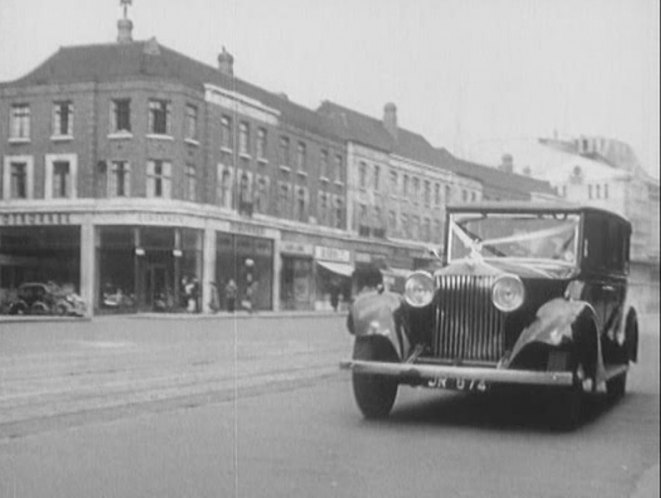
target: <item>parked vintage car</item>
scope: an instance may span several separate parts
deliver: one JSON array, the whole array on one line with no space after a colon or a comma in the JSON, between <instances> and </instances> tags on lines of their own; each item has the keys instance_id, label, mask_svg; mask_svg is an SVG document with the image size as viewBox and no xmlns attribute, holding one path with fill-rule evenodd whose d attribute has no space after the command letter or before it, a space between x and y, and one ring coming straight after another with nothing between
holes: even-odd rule
<instances>
[{"instance_id":1,"label":"parked vintage car","mask_svg":"<svg viewBox=\"0 0 661 498\"><path fill-rule=\"evenodd\" d=\"M607 211L589 207L511 203L486 203L447 207L446 240L441 269L434 272L416 271L408 277L403 296L377 291L356 298L347 323L355 339L353 358L340 366L352 370L354 394L359 408L366 418L385 417L391 411L399 385L482 391L501 387L534 387L533 392L545 392L552 424L557 427L574 428L581 420L581 409L585 397L604 385L608 394L614 398L624 395L629 364L637 360L638 324L635 308L627 301L627 281L631 225L626 219Z\"/></svg>"},{"instance_id":2,"label":"parked vintage car","mask_svg":"<svg viewBox=\"0 0 661 498\"><path fill-rule=\"evenodd\" d=\"M66 287L61 287L51 283L28 282L20 285L17 290L17 298L9 304L8 313L14 315L49 315L72 316L84 316L86 307L84 301L73 290Z\"/></svg>"}]
</instances>

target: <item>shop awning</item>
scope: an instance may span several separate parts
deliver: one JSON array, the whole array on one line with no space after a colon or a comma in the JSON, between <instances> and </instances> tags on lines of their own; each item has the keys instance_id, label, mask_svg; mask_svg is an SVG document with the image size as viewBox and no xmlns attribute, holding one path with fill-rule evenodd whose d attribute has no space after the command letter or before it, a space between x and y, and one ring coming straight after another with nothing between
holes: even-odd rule
<instances>
[{"instance_id":1,"label":"shop awning","mask_svg":"<svg viewBox=\"0 0 661 498\"><path fill-rule=\"evenodd\" d=\"M354 270L354 266L349 264L332 262L322 261L317 261L317 265L318 264L328 270L339 275L350 277Z\"/></svg>"}]
</instances>

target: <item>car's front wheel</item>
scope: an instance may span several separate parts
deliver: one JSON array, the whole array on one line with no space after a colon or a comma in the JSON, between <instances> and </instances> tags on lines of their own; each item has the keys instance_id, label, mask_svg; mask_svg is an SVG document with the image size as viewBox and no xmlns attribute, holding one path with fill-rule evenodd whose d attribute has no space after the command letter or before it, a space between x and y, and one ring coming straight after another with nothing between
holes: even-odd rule
<instances>
[{"instance_id":1,"label":"car's front wheel","mask_svg":"<svg viewBox=\"0 0 661 498\"><path fill-rule=\"evenodd\" d=\"M587 393L591 391L594 380L587 375L583 366L579 363L574 369L574 382L572 386L554 391L550 397L547 412L551 428L558 430L572 430L579 426L582 421Z\"/></svg>"},{"instance_id":2,"label":"car's front wheel","mask_svg":"<svg viewBox=\"0 0 661 498\"><path fill-rule=\"evenodd\" d=\"M352 378L354 395L358 406L365 418L370 419L376 419L388 416L394 404L398 387L398 380L385 376L354 372ZM389 344L368 340L357 339L354 348L354 359L369 361L396 361L397 357Z\"/></svg>"}]
</instances>

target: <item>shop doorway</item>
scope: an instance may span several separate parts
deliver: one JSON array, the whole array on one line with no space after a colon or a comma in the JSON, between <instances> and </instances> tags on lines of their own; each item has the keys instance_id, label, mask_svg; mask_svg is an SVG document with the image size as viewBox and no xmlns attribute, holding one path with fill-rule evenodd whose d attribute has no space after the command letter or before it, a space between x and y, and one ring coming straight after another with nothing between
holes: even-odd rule
<instances>
[{"instance_id":1,"label":"shop doorway","mask_svg":"<svg viewBox=\"0 0 661 498\"><path fill-rule=\"evenodd\" d=\"M148 307L156 311L164 311L172 309L174 302L168 285L170 278L165 264L155 263L149 263L147 267L145 286L145 291L146 303Z\"/></svg>"}]
</instances>

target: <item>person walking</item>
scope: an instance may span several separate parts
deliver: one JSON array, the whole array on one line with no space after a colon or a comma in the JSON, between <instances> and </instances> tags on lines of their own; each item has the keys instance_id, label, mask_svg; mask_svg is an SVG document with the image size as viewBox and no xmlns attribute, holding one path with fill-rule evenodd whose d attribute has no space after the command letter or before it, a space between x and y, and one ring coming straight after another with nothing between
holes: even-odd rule
<instances>
[{"instance_id":1,"label":"person walking","mask_svg":"<svg viewBox=\"0 0 661 498\"><path fill-rule=\"evenodd\" d=\"M232 313L235 311L236 301L238 289L236 283L233 278L229 280L225 287L225 298L227 310Z\"/></svg>"}]
</instances>

